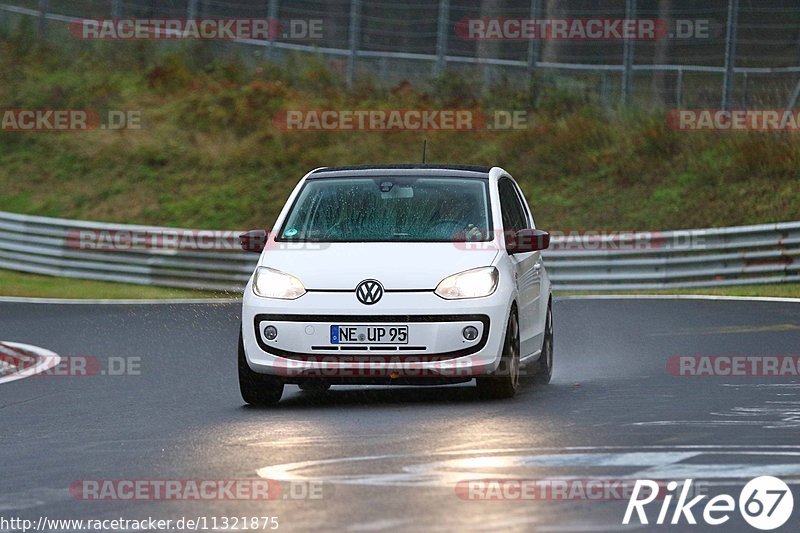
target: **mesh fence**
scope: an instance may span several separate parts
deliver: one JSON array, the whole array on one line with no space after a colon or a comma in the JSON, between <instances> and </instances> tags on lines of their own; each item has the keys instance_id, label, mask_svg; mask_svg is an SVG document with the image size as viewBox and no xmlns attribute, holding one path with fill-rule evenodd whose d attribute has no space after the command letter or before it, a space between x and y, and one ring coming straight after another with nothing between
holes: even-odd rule
<instances>
[{"instance_id":1,"label":"mesh fence","mask_svg":"<svg viewBox=\"0 0 800 533\"><path fill-rule=\"evenodd\" d=\"M629 91L634 101L668 105L719 105L725 81L726 51L731 50L727 32L732 8L736 12L735 53L730 59L736 70L730 81L733 106L787 105L800 77L800 10L796 0L605 0L447 0L395 2L388 0L13 0L3 5L32 9L47 8L48 13L85 18L109 18L113 13L126 18L185 18L190 15L210 18L277 17L284 26L296 21L321 20L323 34L314 37L280 36L268 47L274 60L296 52L322 52L336 67L352 77L366 72L392 83L400 80L425 81L445 71L474 77L477 83L524 83L535 72L547 82L555 76L573 81L573 88L590 91L596 97L610 103L618 101L623 90L626 41L619 40L551 39L540 40L508 39L495 40L467 39L457 31L458 25L473 19L657 19L669 32L661 39L628 41L631 63Z\"/></svg>"}]
</instances>

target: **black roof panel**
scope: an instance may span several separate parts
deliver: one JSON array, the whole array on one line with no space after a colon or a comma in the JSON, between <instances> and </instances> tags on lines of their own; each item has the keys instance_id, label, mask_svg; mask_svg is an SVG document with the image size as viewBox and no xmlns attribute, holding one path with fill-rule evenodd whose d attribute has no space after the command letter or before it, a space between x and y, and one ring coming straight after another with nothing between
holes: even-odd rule
<instances>
[{"instance_id":1,"label":"black roof panel","mask_svg":"<svg viewBox=\"0 0 800 533\"><path fill-rule=\"evenodd\" d=\"M372 171L411 170L447 170L467 172L475 172L488 174L492 167L483 166L465 165L431 164L394 164L392 165L360 165L350 166L328 167L317 170L312 174L346 171Z\"/></svg>"},{"instance_id":2,"label":"black roof panel","mask_svg":"<svg viewBox=\"0 0 800 533\"><path fill-rule=\"evenodd\" d=\"M450 177L475 178L488 179L491 167L460 165L426 164L397 164L395 165L365 165L322 168L314 171L307 177L308 180L319 179L331 179L362 176L363 177L419 176L420 173L430 177L438 177L443 178Z\"/></svg>"}]
</instances>

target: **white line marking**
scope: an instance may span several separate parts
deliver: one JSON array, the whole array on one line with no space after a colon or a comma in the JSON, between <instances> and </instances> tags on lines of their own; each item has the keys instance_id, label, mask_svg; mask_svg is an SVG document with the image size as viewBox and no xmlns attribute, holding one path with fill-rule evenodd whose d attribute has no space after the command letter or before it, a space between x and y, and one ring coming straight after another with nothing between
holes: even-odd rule
<instances>
[{"instance_id":1,"label":"white line marking","mask_svg":"<svg viewBox=\"0 0 800 533\"><path fill-rule=\"evenodd\" d=\"M609 294L605 295L585 295L563 296L555 296L556 300L596 299L598 300L631 299L635 300L640 299L644 300L651 299L662 299L666 300L675 299L701 300L742 301L758 301L771 302L800 303L800 298L768 297L725 296L709 295L628 295L620 295Z\"/></svg>"},{"instance_id":2,"label":"white line marking","mask_svg":"<svg viewBox=\"0 0 800 533\"><path fill-rule=\"evenodd\" d=\"M566 524L568 525L546 526L540 526L535 529L541 533L560 532L599 532L620 531L620 524L609 524L605 525L599 524L576 524L572 525ZM640 524L630 524L624 526L624 532L633 529L642 529L645 527Z\"/></svg>"},{"instance_id":3,"label":"white line marking","mask_svg":"<svg viewBox=\"0 0 800 533\"><path fill-rule=\"evenodd\" d=\"M353 524L348 529L348 531L370 531L393 530L397 529L400 526L406 525L414 521L411 519L395 519L389 518L366 523Z\"/></svg>"},{"instance_id":4,"label":"white line marking","mask_svg":"<svg viewBox=\"0 0 800 533\"><path fill-rule=\"evenodd\" d=\"M638 479L651 471L659 471L664 479L701 477L711 484L721 480L728 483L730 479L761 470L793 478L800 476L800 461L788 462L782 458L800 458L800 446L719 446L713 445L659 446L626 447L616 446L549 448L524 448L490 451L433 452L429 454L397 454L313 460L267 466L257 470L257 475L264 478L286 481L306 481L314 479L329 483L350 485L418 487L452 485L463 479L519 477L521 468L532 467L559 468L559 478L586 479L604 477L601 468L613 468L615 479ZM366 466L371 462L385 460L402 461L393 472L379 472ZM706 462L700 459L704 456L725 456L732 459L731 463L713 460ZM340 465L335 473L315 475L315 470L329 470L329 465ZM562 453L566 450L585 450L585 453ZM745 456L755 457L752 463L741 459ZM443 456L447 459L431 460L432 456ZM763 457L773 457L772 463L763 461ZM792 484L797 484L800 479L792 479Z\"/></svg>"},{"instance_id":5,"label":"white line marking","mask_svg":"<svg viewBox=\"0 0 800 533\"><path fill-rule=\"evenodd\" d=\"M72 500L68 492L62 488L38 487L15 493L8 493L0 495L0 512L18 511L45 505L51 505L58 502L68 501ZM8 529L0 529L0 532L11 531L19 531Z\"/></svg>"},{"instance_id":6,"label":"white line marking","mask_svg":"<svg viewBox=\"0 0 800 533\"><path fill-rule=\"evenodd\" d=\"M54 367L60 363L61 359L59 355L49 350L36 346L20 343L4 341L0 345L29 354L36 356L39 360L33 368L29 367L20 372L17 372L0 378L0 384L6 383L29 377L48 370Z\"/></svg>"},{"instance_id":7,"label":"white line marking","mask_svg":"<svg viewBox=\"0 0 800 533\"><path fill-rule=\"evenodd\" d=\"M53 304L58 305L62 304L113 305L140 305L163 304L224 304L241 303L242 298L218 298L196 299L70 299L48 298L6 297L0 297L0 303L16 303Z\"/></svg>"}]
</instances>

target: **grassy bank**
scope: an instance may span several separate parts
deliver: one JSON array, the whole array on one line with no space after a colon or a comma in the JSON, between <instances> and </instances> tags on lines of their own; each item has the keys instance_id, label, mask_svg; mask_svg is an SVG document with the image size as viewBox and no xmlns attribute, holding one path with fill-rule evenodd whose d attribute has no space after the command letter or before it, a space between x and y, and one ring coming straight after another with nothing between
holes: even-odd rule
<instances>
[{"instance_id":1,"label":"grassy bank","mask_svg":"<svg viewBox=\"0 0 800 533\"><path fill-rule=\"evenodd\" d=\"M173 299L237 297L241 295L212 292L176 289L129 284L55 277L0 270L0 296L79 299Z\"/></svg>"},{"instance_id":2,"label":"grassy bank","mask_svg":"<svg viewBox=\"0 0 800 533\"><path fill-rule=\"evenodd\" d=\"M79 109L131 111L141 115L141 129L31 133L0 130L0 210L58 217L216 229L269 227L293 186L306 171L323 165L419 162L422 140L428 140L428 161L505 166L519 181L534 206L539 227L562 230L643 230L751 224L800 219L800 144L796 135L753 133L680 133L667 128L664 112L604 110L580 91L545 76L536 77L528 90L514 90L503 84L484 92L467 79L451 73L427 87L404 83L388 88L366 78L347 91L339 75L314 58L295 57L280 65L253 60L246 66L236 57L214 60L207 43L173 46L168 52L149 43L113 42L43 46L31 39L29 27L0 36L0 109ZM281 130L273 119L279 112L293 109L473 109L490 114L496 110L523 110L527 115L527 127L509 131L349 132ZM203 293L0 272L0 294L19 296L119 298L198 297ZM706 294L798 296L797 285L692 290Z\"/></svg>"},{"instance_id":3,"label":"grassy bank","mask_svg":"<svg viewBox=\"0 0 800 533\"><path fill-rule=\"evenodd\" d=\"M429 161L502 165L518 178L536 209L538 225L554 229L662 229L745 224L800 219L799 185L800 145L794 135L682 133L669 130L662 113L604 111L580 93L540 77L525 92L499 88L483 93L467 81L451 74L426 90L407 83L384 89L365 79L348 92L337 75L315 60L296 58L281 66L263 63L246 67L233 58L226 62L211 60L201 43L167 54L154 52L147 43L74 43L70 46L41 48L19 32L0 41L0 100L5 108L128 110L141 112L141 130L43 133L0 132L0 210L75 218L213 228L269 227L293 185L308 169L325 165L419 161L422 137L429 139ZM511 131L427 132L285 132L274 126L274 114L285 109L397 109L519 109L528 111L528 128Z\"/></svg>"}]
</instances>

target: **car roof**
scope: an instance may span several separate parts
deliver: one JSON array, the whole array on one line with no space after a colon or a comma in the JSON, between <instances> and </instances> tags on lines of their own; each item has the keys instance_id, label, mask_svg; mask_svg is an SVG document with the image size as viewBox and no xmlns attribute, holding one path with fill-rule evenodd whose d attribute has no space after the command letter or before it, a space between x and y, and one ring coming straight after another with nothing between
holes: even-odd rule
<instances>
[{"instance_id":1,"label":"car roof","mask_svg":"<svg viewBox=\"0 0 800 533\"><path fill-rule=\"evenodd\" d=\"M395 165L367 165L353 166L325 167L314 170L308 175L306 179L366 176L386 176L421 175L443 177L488 177L492 167L463 165L423 164L397 164Z\"/></svg>"}]
</instances>

